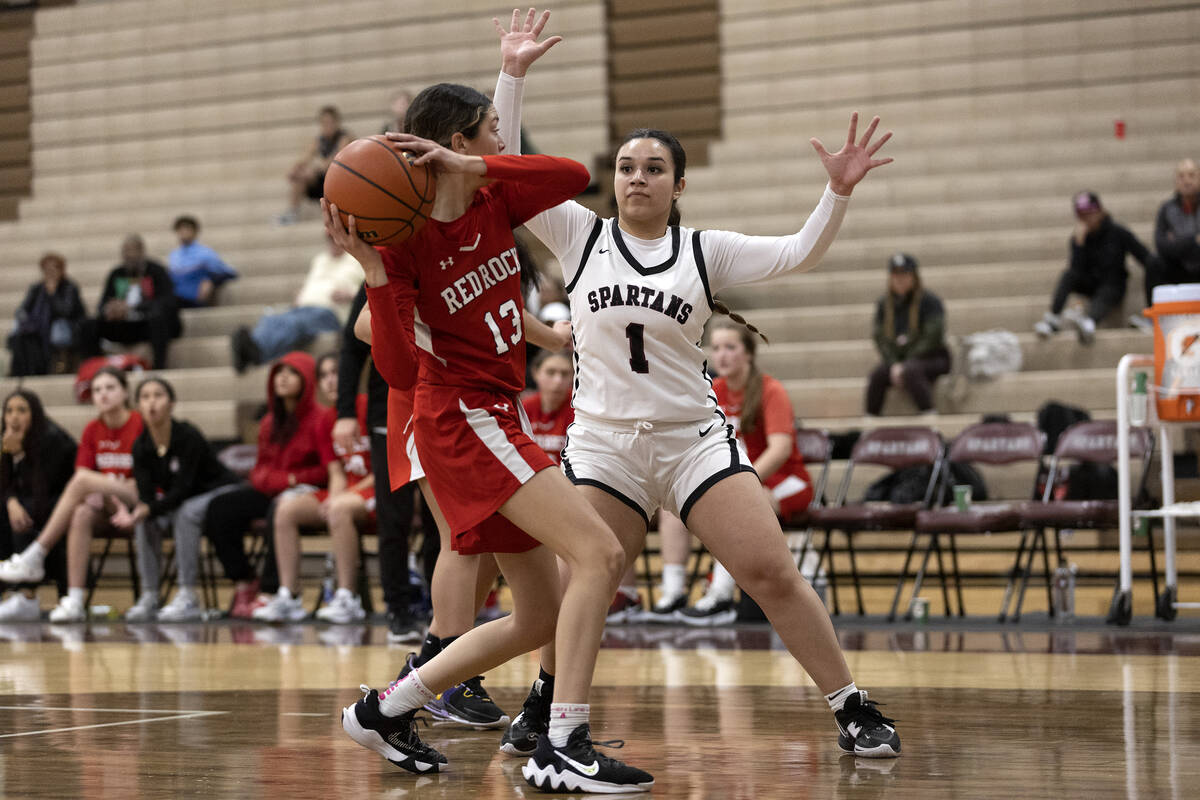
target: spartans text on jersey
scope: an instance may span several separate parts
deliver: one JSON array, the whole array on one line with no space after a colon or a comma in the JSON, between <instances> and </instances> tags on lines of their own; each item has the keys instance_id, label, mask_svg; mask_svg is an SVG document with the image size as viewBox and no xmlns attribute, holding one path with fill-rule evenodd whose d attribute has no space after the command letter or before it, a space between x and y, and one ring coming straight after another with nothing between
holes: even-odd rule
<instances>
[{"instance_id":1,"label":"spartans text on jersey","mask_svg":"<svg viewBox=\"0 0 1200 800\"><path fill-rule=\"evenodd\" d=\"M501 283L507 278L519 274L520 268L518 253L514 246L465 273L441 292L441 296L446 302L449 314L453 314L482 295L484 291Z\"/></svg>"},{"instance_id":2,"label":"spartans text on jersey","mask_svg":"<svg viewBox=\"0 0 1200 800\"><path fill-rule=\"evenodd\" d=\"M677 295L671 294L668 302L663 291L648 287L629 284L625 285L615 284L611 287L602 286L597 290L590 291L587 296L590 310L594 312L608 308L630 306L638 306L662 313L680 323L685 325L694 307Z\"/></svg>"}]
</instances>

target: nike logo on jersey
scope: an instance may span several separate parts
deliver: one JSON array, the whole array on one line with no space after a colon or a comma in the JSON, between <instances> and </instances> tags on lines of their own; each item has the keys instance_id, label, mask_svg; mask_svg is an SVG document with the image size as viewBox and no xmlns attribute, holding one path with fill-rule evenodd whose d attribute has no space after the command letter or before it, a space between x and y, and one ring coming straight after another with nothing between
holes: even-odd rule
<instances>
[{"instance_id":1,"label":"nike logo on jersey","mask_svg":"<svg viewBox=\"0 0 1200 800\"><path fill-rule=\"evenodd\" d=\"M699 436L702 438L706 436L708 432L712 430L715 424L716 423L708 425L708 427L699 432Z\"/></svg>"},{"instance_id":2,"label":"nike logo on jersey","mask_svg":"<svg viewBox=\"0 0 1200 800\"><path fill-rule=\"evenodd\" d=\"M683 298L672 294L668 302L667 296L663 291L643 286L614 284L612 287L604 286L590 292L587 297L590 310L596 312L603 309L627 306L637 306L656 311L674 319L681 324L686 324L693 309L692 304L684 302Z\"/></svg>"},{"instance_id":3,"label":"nike logo on jersey","mask_svg":"<svg viewBox=\"0 0 1200 800\"><path fill-rule=\"evenodd\" d=\"M606 254L610 252L610 249L606 248L602 248L597 251L599 255L600 254Z\"/></svg>"},{"instance_id":4,"label":"nike logo on jersey","mask_svg":"<svg viewBox=\"0 0 1200 800\"><path fill-rule=\"evenodd\" d=\"M599 771L599 765L598 761L593 761L592 765L584 765L572 759L561 751L555 749L554 753L569 765L582 774L589 777L594 777Z\"/></svg>"},{"instance_id":5,"label":"nike logo on jersey","mask_svg":"<svg viewBox=\"0 0 1200 800\"><path fill-rule=\"evenodd\" d=\"M448 312L452 315L479 297L487 290L520 273L520 265L517 250L514 246L465 273L450 286L442 290L440 295L447 304Z\"/></svg>"},{"instance_id":6,"label":"nike logo on jersey","mask_svg":"<svg viewBox=\"0 0 1200 800\"><path fill-rule=\"evenodd\" d=\"M481 241L482 234L477 232L477 237L474 243L470 246L464 246L459 248L461 252L472 252L477 249Z\"/></svg>"}]
</instances>

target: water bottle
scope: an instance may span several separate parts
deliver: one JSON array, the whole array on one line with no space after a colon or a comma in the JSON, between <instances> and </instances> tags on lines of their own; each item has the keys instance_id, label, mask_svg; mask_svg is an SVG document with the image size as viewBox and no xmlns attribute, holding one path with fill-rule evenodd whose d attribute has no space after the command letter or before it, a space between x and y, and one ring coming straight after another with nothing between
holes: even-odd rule
<instances>
[{"instance_id":1,"label":"water bottle","mask_svg":"<svg viewBox=\"0 0 1200 800\"><path fill-rule=\"evenodd\" d=\"M336 590L335 567L335 563L332 554L327 554L325 562L325 574L321 586L321 605L328 605L332 600Z\"/></svg>"},{"instance_id":2,"label":"water bottle","mask_svg":"<svg viewBox=\"0 0 1200 800\"><path fill-rule=\"evenodd\" d=\"M1129 418L1130 424L1134 426L1142 426L1146 424L1148 407L1147 380L1146 372L1137 372L1135 376L1135 385L1130 399Z\"/></svg>"}]
</instances>

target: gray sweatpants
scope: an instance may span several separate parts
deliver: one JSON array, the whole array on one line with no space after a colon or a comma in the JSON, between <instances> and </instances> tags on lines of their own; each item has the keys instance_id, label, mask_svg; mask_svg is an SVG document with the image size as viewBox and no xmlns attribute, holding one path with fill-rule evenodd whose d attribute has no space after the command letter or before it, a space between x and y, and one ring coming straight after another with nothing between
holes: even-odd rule
<instances>
[{"instance_id":1,"label":"gray sweatpants","mask_svg":"<svg viewBox=\"0 0 1200 800\"><path fill-rule=\"evenodd\" d=\"M175 512L152 519L147 519L138 525L135 532L135 544L137 555L137 566L143 592L156 591L161 581L161 563L162 541L168 530L173 530L175 556L178 569L178 583L180 587L196 588L199 580L199 561L200 541L207 509L211 501L223 494L242 487L242 483L232 483L191 498L182 503Z\"/></svg>"}]
</instances>

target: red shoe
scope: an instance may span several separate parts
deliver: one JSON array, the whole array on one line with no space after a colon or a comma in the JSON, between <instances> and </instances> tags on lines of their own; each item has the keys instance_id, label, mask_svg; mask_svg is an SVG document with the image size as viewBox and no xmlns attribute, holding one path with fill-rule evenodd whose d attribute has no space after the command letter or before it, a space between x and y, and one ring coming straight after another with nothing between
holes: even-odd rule
<instances>
[{"instance_id":1,"label":"red shoe","mask_svg":"<svg viewBox=\"0 0 1200 800\"><path fill-rule=\"evenodd\" d=\"M233 618L246 619L251 619L254 610L265 604L265 600L259 597L260 584L257 579L235 593L229 616Z\"/></svg>"},{"instance_id":2,"label":"red shoe","mask_svg":"<svg viewBox=\"0 0 1200 800\"><path fill-rule=\"evenodd\" d=\"M618 591L611 604L606 619L606 624L623 624L641 621L644 611L644 607L640 596L633 599L622 591Z\"/></svg>"}]
</instances>

